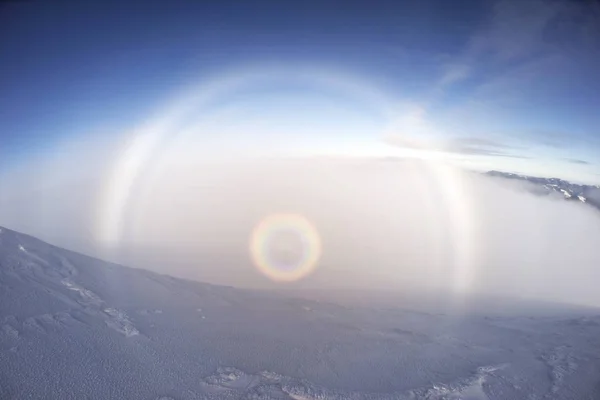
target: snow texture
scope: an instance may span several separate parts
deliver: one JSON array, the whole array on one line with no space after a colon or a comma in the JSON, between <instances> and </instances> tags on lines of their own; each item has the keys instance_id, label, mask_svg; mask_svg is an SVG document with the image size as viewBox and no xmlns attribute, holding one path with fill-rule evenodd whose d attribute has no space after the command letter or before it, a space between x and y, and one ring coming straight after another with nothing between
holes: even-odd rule
<instances>
[{"instance_id":1,"label":"snow texture","mask_svg":"<svg viewBox=\"0 0 600 400\"><path fill-rule=\"evenodd\" d=\"M526 315L479 311L454 314L431 308L408 307L408 303L330 300L324 298L237 289L194 282L107 263L61 249L4 228L0 237L0 399L139 399L162 400L207 399L277 399L314 400L318 399L477 400L514 399L600 399L600 315L596 309L546 309Z\"/></svg>"}]
</instances>

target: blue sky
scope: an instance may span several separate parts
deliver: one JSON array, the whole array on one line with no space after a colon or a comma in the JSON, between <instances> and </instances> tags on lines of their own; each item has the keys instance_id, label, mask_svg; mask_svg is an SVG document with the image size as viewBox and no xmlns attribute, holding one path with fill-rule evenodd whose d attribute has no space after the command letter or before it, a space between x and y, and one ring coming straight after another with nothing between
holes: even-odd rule
<instances>
[{"instance_id":1,"label":"blue sky","mask_svg":"<svg viewBox=\"0 0 600 400\"><path fill-rule=\"evenodd\" d=\"M186 122L195 142L242 141L242 147L287 147L320 154L341 153L363 156L435 156L478 169L497 169L595 183L600 183L600 80L600 10L595 2L573 1L441 1L311 2L293 3L260 1L244 4L164 1L116 2L10 2L0 7L0 166L35 162L38 158L54 151L58 145L103 136L118 139L160 114L196 88L201 91L215 81L228 82L250 70L261 71L233 89L223 90L207 105L189 111ZM307 78L297 68L318 71Z\"/></svg>"}]
</instances>

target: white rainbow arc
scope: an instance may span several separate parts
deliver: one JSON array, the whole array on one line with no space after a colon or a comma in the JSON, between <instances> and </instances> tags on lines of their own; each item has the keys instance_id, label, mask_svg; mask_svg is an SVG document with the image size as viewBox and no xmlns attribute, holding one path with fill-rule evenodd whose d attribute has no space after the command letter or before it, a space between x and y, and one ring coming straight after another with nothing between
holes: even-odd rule
<instances>
[{"instance_id":1,"label":"white rainbow arc","mask_svg":"<svg viewBox=\"0 0 600 400\"><path fill-rule=\"evenodd\" d=\"M310 82L339 92L372 105L389 121L389 127L393 124L396 103L382 91L356 77L341 72L310 66L291 66L270 64L238 69L196 86L156 117L135 130L132 138L122 151L111 170L108 180L102 194L101 205L98 212L96 233L99 240L110 248L116 249L124 238L124 223L126 214L129 209L136 182L147 168L153 157L161 150L166 138L176 135L182 123L192 112L208 105L212 102L248 85L278 79L286 79L291 81ZM471 258L473 248L472 221L469 202L459 178L444 167L431 165L428 171L443 193L446 200L454 241L454 287L458 292L468 287L473 280L474 270Z\"/></svg>"}]
</instances>

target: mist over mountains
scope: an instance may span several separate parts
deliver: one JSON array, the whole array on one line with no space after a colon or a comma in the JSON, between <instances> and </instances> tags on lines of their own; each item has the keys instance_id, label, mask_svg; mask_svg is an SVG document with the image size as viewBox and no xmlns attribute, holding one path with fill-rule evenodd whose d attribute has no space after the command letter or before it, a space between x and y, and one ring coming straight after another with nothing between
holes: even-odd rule
<instances>
[{"instance_id":1,"label":"mist over mountains","mask_svg":"<svg viewBox=\"0 0 600 400\"><path fill-rule=\"evenodd\" d=\"M531 189L533 193L540 194L561 194L566 200L577 201L588 204L600 210L600 185L594 185L576 184L556 178L542 178L503 172L497 171L488 171L486 175L531 183Z\"/></svg>"}]
</instances>

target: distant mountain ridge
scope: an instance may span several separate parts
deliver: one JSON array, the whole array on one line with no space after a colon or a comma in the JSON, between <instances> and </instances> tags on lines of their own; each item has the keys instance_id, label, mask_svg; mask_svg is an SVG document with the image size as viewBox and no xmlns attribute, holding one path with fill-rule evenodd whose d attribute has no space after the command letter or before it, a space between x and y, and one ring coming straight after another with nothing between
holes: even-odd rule
<instances>
[{"instance_id":1,"label":"distant mountain ridge","mask_svg":"<svg viewBox=\"0 0 600 400\"><path fill-rule=\"evenodd\" d=\"M540 194L548 194L557 193L562 195L566 200L573 201L578 201L582 203L588 204L600 210L600 185L585 185L572 183L558 178L543 178L504 172L492 170L485 173L486 175L496 177L529 182L537 186L542 191L535 193Z\"/></svg>"}]
</instances>

